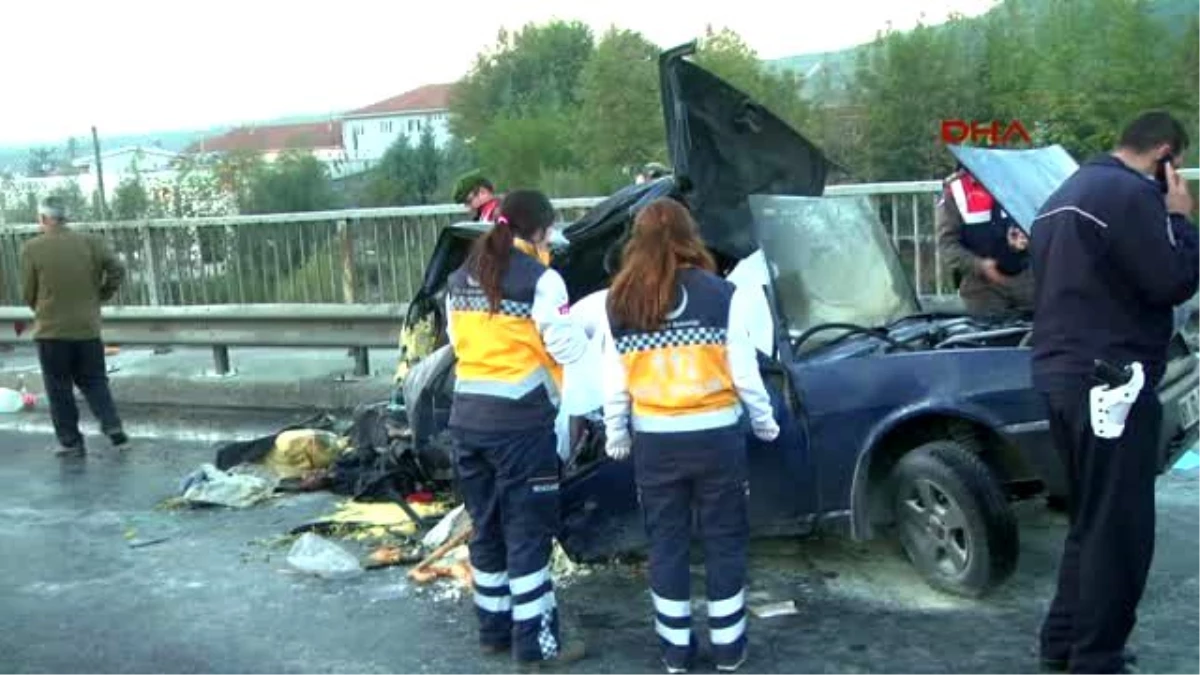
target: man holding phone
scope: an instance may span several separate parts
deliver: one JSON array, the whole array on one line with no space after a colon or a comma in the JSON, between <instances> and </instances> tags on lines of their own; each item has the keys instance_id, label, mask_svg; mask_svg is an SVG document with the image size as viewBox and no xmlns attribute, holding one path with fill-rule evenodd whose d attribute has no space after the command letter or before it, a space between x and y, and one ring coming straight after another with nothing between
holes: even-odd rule
<instances>
[{"instance_id":1,"label":"man holding phone","mask_svg":"<svg viewBox=\"0 0 1200 675\"><path fill-rule=\"evenodd\" d=\"M1175 306L1189 300L1200 284L1200 237L1188 217L1195 206L1186 183L1174 170L1190 140L1182 125L1166 112L1154 111L1141 115L1125 129L1114 152L1085 162L1044 204L1032 225L1030 250L1035 282L1032 377L1049 408L1050 430L1067 476L1069 529L1059 570L1058 588L1040 633L1041 658L1046 670L1099 673L1127 671L1125 644L1132 630L1155 549L1155 490L1162 411L1156 390L1165 368ZM1092 397L1098 361L1121 368L1141 366L1142 375L1126 386L1133 402L1112 434L1110 414ZM1165 196L1156 177L1160 167Z\"/></svg>"}]
</instances>

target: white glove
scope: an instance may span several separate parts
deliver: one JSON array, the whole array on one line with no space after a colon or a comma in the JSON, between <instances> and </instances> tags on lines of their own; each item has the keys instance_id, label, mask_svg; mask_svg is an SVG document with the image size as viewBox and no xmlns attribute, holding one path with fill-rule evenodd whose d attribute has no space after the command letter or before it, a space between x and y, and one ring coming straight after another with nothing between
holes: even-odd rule
<instances>
[{"instance_id":1,"label":"white glove","mask_svg":"<svg viewBox=\"0 0 1200 675\"><path fill-rule=\"evenodd\" d=\"M626 459L630 455L631 451L632 441L628 435L621 435L621 436L608 438L606 442L606 454L611 458L618 461Z\"/></svg>"},{"instance_id":2,"label":"white glove","mask_svg":"<svg viewBox=\"0 0 1200 675\"><path fill-rule=\"evenodd\" d=\"M772 417L766 417L765 419L753 420L751 425L754 435L760 440L767 442L772 442L777 438L780 432L779 426Z\"/></svg>"}]
</instances>

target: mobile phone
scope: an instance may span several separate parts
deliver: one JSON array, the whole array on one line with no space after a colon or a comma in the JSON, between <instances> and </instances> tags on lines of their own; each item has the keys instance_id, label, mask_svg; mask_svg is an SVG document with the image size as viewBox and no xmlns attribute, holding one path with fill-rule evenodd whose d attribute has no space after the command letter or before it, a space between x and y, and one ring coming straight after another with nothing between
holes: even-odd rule
<instances>
[{"instance_id":1,"label":"mobile phone","mask_svg":"<svg viewBox=\"0 0 1200 675\"><path fill-rule=\"evenodd\" d=\"M1166 194L1168 191L1168 186L1166 170L1167 165L1171 164L1171 160L1169 156L1164 156L1158 160L1155 174L1155 178L1159 186L1162 193Z\"/></svg>"}]
</instances>

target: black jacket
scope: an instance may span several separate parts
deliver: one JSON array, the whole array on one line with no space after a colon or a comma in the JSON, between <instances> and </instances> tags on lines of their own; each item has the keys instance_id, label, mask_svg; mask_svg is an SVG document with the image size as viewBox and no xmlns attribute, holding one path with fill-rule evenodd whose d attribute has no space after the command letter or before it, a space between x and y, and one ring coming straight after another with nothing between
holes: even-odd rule
<instances>
[{"instance_id":1,"label":"black jacket","mask_svg":"<svg viewBox=\"0 0 1200 675\"><path fill-rule=\"evenodd\" d=\"M1146 369L1148 384L1156 384L1161 378L1174 325L1173 308L1195 295L1200 279L1200 238L1194 225L1181 215L1168 215L1163 196L1155 182L1110 155L1088 161L1047 199L1033 223L1030 248L1036 288L1033 336L1033 377L1035 388L1045 391L1091 375L1094 359L1104 359L1121 366L1139 360Z\"/></svg>"}]
</instances>

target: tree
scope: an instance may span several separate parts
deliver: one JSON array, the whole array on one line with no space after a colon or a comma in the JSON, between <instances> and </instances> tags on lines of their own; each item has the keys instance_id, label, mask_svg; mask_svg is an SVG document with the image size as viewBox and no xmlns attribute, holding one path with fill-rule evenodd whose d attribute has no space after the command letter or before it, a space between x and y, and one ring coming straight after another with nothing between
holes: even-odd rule
<instances>
[{"instance_id":1,"label":"tree","mask_svg":"<svg viewBox=\"0 0 1200 675\"><path fill-rule=\"evenodd\" d=\"M799 74L789 71L772 71L759 59L757 53L735 32L729 29L714 32L710 26L706 35L698 44L695 62L753 98L802 134L809 119L810 107L802 96L803 80Z\"/></svg>"},{"instance_id":2,"label":"tree","mask_svg":"<svg viewBox=\"0 0 1200 675\"><path fill-rule=\"evenodd\" d=\"M338 204L327 168L308 152L289 150L281 154L274 162L252 174L243 212L253 214L306 212L332 209Z\"/></svg>"},{"instance_id":3,"label":"tree","mask_svg":"<svg viewBox=\"0 0 1200 675\"><path fill-rule=\"evenodd\" d=\"M92 210L77 181L71 179L66 183L55 188L49 192L48 196L56 197L64 203L68 218L78 221L85 221L91 219L93 215Z\"/></svg>"},{"instance_id":4,"label":"tree","mask_svg":"<svg viewBox=\"0 0 1200 675\"><path fill-rule=\"evenodd\" d=\"M478 56L474 67L455 87L451 100L451 131L474 149L481 165L498 184L536 184L540 178L540 171L579 167L567 131L577 128L576 118L580 107L579 88L580 76L594 49L591 29L579 22L554 21L544 25L528 24L514 35L502 30L495 45Z\"/></svg>"},{"instance_id":5,"label":"tree","mask_svg":"<svg viewBox=\"0 0 1200 675\"><path fill-rule=\"evenodd\" d=\"M579 22L554 21L544 25L528 24L515 34L501 30L495 45L478 55L472 69L455 87L451 97L452 129L454 135L470 141L484 135L496 117L516 117L540 113L548 109L566 113L579 105L577 82L593 49L593 38L590 28Z\"/></svg>"},{"instance_id":6,"label":"tree","mask_svg":"<svg viewBox=\"0 0 1200 675\"><path fill-rule=\"evenodd\" d=\"M111 208L115 218L119 220L134 220L145 217L150 209L150 200L139 174L135 172L134 174L124 179L116 188Z\"/></svg>"},{"instance_id":7,"label":"tree","mask_svg":"<svg viewBox=\"0 0 1200 675\"><path fill-rule=\"evenodd\" d=\"M378 164L371 169L371 175L366 188L366 199L369 204L377 207L410 205L418 199L417 153L406 136L402 132L385 152Z\"/></svg>"},{"instance_id":8,"label":"tree","mask_svg":"<svg viewBox=\"0 0 1200 675\"><path fill-rule=\"evenodd\" d=\"M620 170L639 167L650 161L663 161L666 156L663 117L657 67L659 48L639 33L613 27L601 39L582 73L580 81L580 113L574 141L577 155L596 183L597 192L607 192L629 178Z\"/></svg>"},{"instance_id":9,"label":"tree","mask_svg":"<svg viewBox=\"0 0 1200 675\"><path fill-rule=\"evenodd\" d=\"M499 184L514 187L533 187L538 185L543 173L558 171L573 167L573 155L570 149L572 135L575 125L571 119L549 110L537 116L499 117L478 143L478 152L483 171Z\"/></svg>"},{"instance_id":10,"label":"tree","mask_svg":"<svg viewBox=\"0 0 1200 675\"><path fill-rule=\"evenodd\" d=\"M220 189L232 197L239 211L245 213L252 212L251 200L253 187L267 171L266 164L260 154L250 151L238 150L219 156L211 167Z\"/></svg>"},{"instance_id":11,"label":"tree","mask_svg":"<svg viewBox=\"0 0 1200 675\"><path fill-rule=\"evenodd\" d=\"M436 144L433 132L432 125L426 124L423 129L419 142L414 154L414 167L416 196L419 204L428 204L433 200L439 186L443 162L442 154Z\"/></svg>"},{"instance_id":12,"label":"tree","mask_svg":"<svg viewBox=\"0 0 1200 675\"><path fill-rule=\"evenodd\" d=\"M27 163L26 174L31 177L44 177L50 174L54 169L57 163L54 150L47 148L35 148L30 151Z\"/></svg>"}]
</instances>

